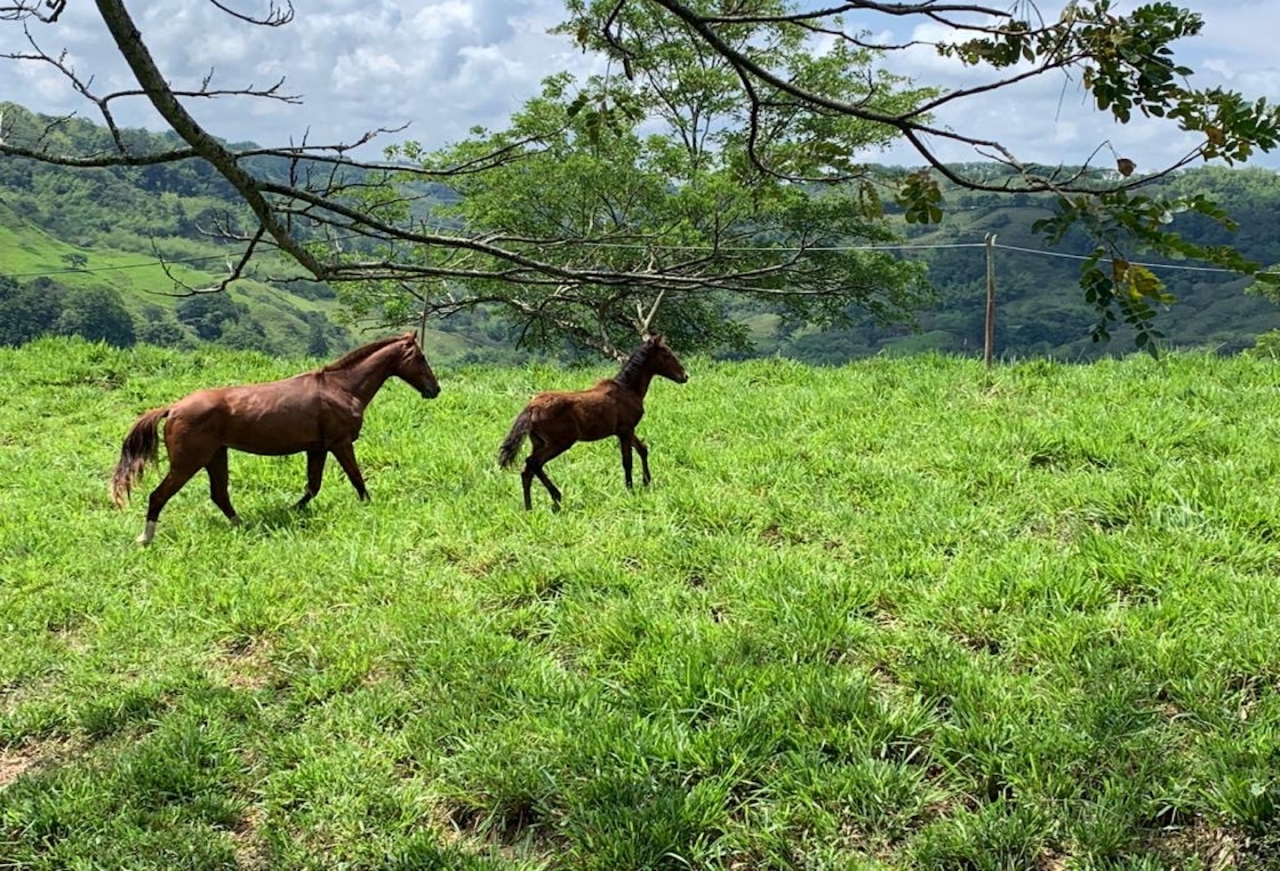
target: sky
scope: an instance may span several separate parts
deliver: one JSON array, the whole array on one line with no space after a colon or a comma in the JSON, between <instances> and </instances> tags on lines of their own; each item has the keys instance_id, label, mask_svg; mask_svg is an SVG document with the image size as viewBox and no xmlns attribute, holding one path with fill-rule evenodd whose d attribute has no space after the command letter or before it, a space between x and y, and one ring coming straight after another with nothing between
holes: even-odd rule
<instances>
[{"instance_id":1,"label":"sky","mask_svg":"<svg viewBox=\"0 0 1280 871\"><path fill-rule=\"evenodd\" d=\"M542 78L558 70L591 73L599 62L547 30L565 17L562 0L297 0L295 19L283 28L260 28L234 19L205 0L149 0L130 9L158 64L174 87L196 88L212 72L212 88L265 87L284 77L283 92L301 96L302 106L242 98L188 101L189 110L218 137L267 145L351 143L370 130L408 125L403 132L383 135L356 155L376 159L379 146L410 138L434 148L462 139L475 124L500 130L512 111L538 92ZM936 120L957 130L1001 142L1024 161L1076 164L1084 161L1103 143L1147 170L1164 166L1186 153L1193 144L1167 122L1118 124L1094 110L1073 81L1049 75L1014 91L968 100ZM1280 102L1280 57L1273 45L1280 28L1280 2L1265 0L1184 0L1180 5L1201 13L1206 23L1201 36L1175 44L1178 61L1196 70L1195 86L1219 86ZM30 24L31 35L50 54L65 50L72 66L101 92L136 87L90 2L72 0L56 25ZM0 60L0 98L46 114L78 113L95 121L99 116L49 65ZM890 68L923 84L953 88L975 83L974 74L924 48L895 54ZM161 123L141 98L113 102L121 124L159 129ZM0 53L31 51L20 24L0 21ZM921 163L908 147L902 145L866 158L905 166ZM942 147L938 154L947 161L982 159L970 149ZM875 31L892 40L937 35L923 26L912 32ZM262 0L227 0L234 9L252 14L266 8ZM1280 169L1280 153L1274 152L1250 162ZM1038 4L1045 13L1061 4L1058 0ZM1122 12L1136 4L1116 2Z\"/></svg>"}]
</instances>

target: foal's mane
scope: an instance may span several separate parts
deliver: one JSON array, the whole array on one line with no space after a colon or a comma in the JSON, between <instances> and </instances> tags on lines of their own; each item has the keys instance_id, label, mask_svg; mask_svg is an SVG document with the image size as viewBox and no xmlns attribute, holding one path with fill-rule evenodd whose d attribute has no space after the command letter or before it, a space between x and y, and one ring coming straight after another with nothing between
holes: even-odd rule
<instances>
[{"instance_id":1,"label":"foal's mane","mask_svg":"<svg viewBox=\"0 0 1280 871\"><path fill-rule=\"evenodd\" d=\"M637 348L632 352L622 366L617 376L613 379L621 384L626 384L647 365L649 359L657 348L663 344L663 338L659 336L653 336L648 338Z\"/></svg>"},{"instance_id":2,"label":"foal's mane","mask_svg":"<svg viewBox=\"0 0 1280 871\"><path fill-rule=\"evenodd\" d=\"M333 371L346 368L357 363L385 347L391 344L402 341L406 338L403 334L397 336L385 337L350 351L338 360L323 367L321 371Z\"/></svg>"}]
</instances>

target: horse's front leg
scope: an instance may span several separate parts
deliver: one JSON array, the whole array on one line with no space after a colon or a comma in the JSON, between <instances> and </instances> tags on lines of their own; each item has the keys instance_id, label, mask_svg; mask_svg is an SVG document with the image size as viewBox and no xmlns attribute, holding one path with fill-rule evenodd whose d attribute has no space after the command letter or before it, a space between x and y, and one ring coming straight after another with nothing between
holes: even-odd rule
<instances>
[{"instance_id":1,"label":"horse's front leg","mask_svg":"<svg viewBox=\"0 0 1280 871\"><path fill-rule=\"evenodd\" d=\"M295 509L300 509L304 507L317 495L321 488L327 456L327 451L322 448L307 450L307 485L303 496L295 505Z\"/></svg>"},{"instance_id":2,"label":"horse's front leg","mask_svg":"<svg viewBox=\"0 0 1280 871\"><path fill-rule=\"evenodd\" d=\"M618 434L625 485L628 490L633 489L633 463L632 448L634 436L633 432L627 431ZM648 483L647 477L645 483Z\"/></svg>"},{"instance_id":3,"label":"horse's front leg","mask_svg":"<svg viewBox=\"0 0 1280 871\"><path fill-rule=\"evenodd\" d=\"M356 491L360 501L368 501L370 497L368 493L354 453L354 447L350 442L342 445L333 447L330 449L348 477Z\"/></svg>"}]
</instances>

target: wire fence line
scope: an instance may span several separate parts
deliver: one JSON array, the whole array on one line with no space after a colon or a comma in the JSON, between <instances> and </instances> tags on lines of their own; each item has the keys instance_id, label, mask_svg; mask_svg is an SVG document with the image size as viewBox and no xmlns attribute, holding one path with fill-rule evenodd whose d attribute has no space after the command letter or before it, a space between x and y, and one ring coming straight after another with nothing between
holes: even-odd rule
<instances>
[{"instance_id":1,"label":"wire fence line","mask_svg":"<svg viewBox=\"0 0 1280 871\"><path fill-rule=\"evenodd\" d=\"M920 251L988 247L984 241L945 243L911 243L829 246L659 246L658 250L688 252L764 253L768 252L793 253L805 251L826 252L857 251ZM235 260L238 255L219 254L195 257L167 259L153 259L137 263L83 268L70 267L56 270L5 274L10 279L29 279L71 274L95 274L128 270L161 267L170 265L203 263L222 260ZM1080 261L1089 260L1089 256L1012 245L996 242L993 248L1038 256ZM1156 269L1209 273L1234 274L1231 269L1184 264L1128 261L1133 265ZM607 243L596 243L594 247L642 250L653 250L653 247L630 243ZM1105 257L1101 262L1112 262Z\"/></svg>"}]
</instances>

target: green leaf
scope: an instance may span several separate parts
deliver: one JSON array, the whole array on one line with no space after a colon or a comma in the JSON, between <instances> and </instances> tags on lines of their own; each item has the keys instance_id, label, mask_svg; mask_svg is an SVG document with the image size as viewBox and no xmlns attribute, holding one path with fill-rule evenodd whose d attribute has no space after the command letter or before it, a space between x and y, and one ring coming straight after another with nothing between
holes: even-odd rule
<instances>
[{"instance_id":1,"label":"green leaf","mask_svg":"<svg viewBox=\"0 0 1280 871\"><path fill-rule=\"evenodd\" d=\"M588 96L584 93L580 93L566 108L565 112L568 118L572 118L578 115L588 102Z\"/></svg>"}]
</instances>

